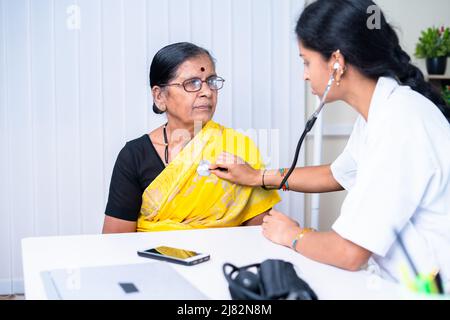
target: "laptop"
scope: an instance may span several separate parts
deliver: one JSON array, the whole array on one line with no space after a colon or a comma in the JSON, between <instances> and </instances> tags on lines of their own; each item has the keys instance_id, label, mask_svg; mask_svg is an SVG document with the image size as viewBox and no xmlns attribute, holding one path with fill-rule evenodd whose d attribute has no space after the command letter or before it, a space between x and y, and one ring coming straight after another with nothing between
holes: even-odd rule
<instances>
[{"instance_id":1,"label":"laptop","mask_svg":"<svg viewBox=\"0 0 450 320\"><path fill-rule=\"evenodd\" d=\"M72 269L58 269L41 272L41 277L43 281L48 299L77 300L146 300L204 300L208 298L189 282L167 263L161 262L152 262L150 263L91 267Z\"/></svg>"}]
</instances>

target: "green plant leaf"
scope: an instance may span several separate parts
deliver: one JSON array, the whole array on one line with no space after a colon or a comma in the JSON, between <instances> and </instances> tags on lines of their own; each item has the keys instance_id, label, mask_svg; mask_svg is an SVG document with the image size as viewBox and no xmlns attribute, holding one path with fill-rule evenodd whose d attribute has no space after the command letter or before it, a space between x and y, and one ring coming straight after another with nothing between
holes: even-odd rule
<instances>
[{"instance_id":1,"label":"green plant leaf","mask_svg":"<svg viewBox=\"0 0 450 320\"><path fill-rule=\"evenodd\" d=\"M450 28L440 29L435 27L431 27L427 29L422 31L418 42L416 46L416 50L415 55L418 58L427 58L444 57L450 55Z\"/></svg>"}]
</instances>

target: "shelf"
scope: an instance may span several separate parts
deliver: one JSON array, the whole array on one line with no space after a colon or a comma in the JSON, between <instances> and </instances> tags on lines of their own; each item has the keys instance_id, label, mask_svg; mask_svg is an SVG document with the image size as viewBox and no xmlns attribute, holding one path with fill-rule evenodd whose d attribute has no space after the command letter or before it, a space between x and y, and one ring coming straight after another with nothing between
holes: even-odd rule
<instances>
[{"instance_id":1,"label":"shelf","mask_svg":"<svg viewBox=\"0 0 450 320\"><path fill-rule=\"evenodd\" d=\"M428 80L450 80L450 76L446 75L429 75L427 76Z\"/></svg>"}]
</instances>

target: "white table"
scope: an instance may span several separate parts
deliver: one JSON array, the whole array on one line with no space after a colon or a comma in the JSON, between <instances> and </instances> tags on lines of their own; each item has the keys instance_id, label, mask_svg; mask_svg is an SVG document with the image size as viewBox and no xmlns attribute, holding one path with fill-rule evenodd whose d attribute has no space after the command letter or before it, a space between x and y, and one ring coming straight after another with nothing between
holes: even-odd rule
<instances>
[{"instance_id":1,"label":"white table","mask_svg":"<svg viewBox=\"0 0 450 320\"><path fill-rule=\"evenodd\" d=\"M275 244L263 237L260 227L229 228L125 234L65 236L28 238L22 240L25 293L27 299L47 299L43 283L40 275L41 271L64 268L77 268L93 266L146 263L153 260L137 256L136 251L159 245L173 246L211 254L211 261L194 266L186 266L171 264L183 276L211 299L230 299L228 287L222 271L223 263L229 262L239 267L249 264L262 262L266 259L282 259L293 263L299 276L309 283L320 299L402 299L406 290L395 284L384 280L365 271L350 272L312 261L289 249Z\"/></svg>"}]
</instances>

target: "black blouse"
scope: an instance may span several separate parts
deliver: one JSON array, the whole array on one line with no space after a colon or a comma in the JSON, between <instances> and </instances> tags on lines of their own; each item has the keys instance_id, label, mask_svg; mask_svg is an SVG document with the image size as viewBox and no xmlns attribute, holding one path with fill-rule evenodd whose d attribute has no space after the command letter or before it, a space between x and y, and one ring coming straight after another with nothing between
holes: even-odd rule
<instances>
[{"instance_id":1,"label":"black blouse","mask_svg":"<svg viewBox=\"0 0 450 320\"><path fill-rule=\"evenodd\" d=\"M165 166L157 152L147 133L140 138L127 142L118 155L113 171L110 186L108 200L105 212L106 215L117 218L129 221L137 221L140 212L142 201L142 195L145 190L156 177L164 170Z\"/></svg>"}]
</instances>

